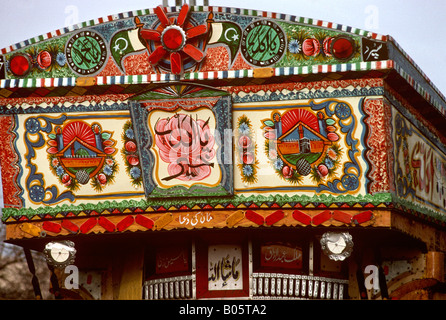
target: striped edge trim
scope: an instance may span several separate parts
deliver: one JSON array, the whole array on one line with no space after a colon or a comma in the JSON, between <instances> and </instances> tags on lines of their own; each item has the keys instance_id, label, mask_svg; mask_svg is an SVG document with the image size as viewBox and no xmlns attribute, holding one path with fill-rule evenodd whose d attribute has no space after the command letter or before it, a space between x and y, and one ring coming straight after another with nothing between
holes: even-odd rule
<instances>
[{"instance_id":1,"label":"striped edge trim","mask_svg":"<svg viewBox=\"0 0 446 320\"><path fill-rule=\"evenodd\" d=\"M404 50L400 45L393 37L389 36L388 35L388 40L396 46L400 52L412 65L422 76L426 81L443 100L446 101L446 99L442 92L438 89L438 88L429 78L424 72L415 62Z\"/></svg>"},{"instance_id":2,"label":"striped edge trim","mask_svg":"<svg viewBox=\"0 0 446 320\"><path fill-rule=\"evenodd\" d=\"M251 9L245 9L226 7L204 6L191 6L191 11L196 12L204 12L227 13L250 16L284 20L284 21L297 23L316 26L346 32L363 36L370 37L376 40L387 41L387 36L352 27L325 21L291 15L272 12L262 11ZM81 23L55 30L17 43L4 48L0 49L1 54L5 54L39 42L63 35L73 31L117 20L130 18L140 16L155 14L154 8L147 9L131 11L107 16L82 22ZM167 7L166 10L169 13L178 12L181 7Z\"/></svg>"},{"instance_id":3,"label":"striped edge trim","mask_svg":"<svg viewBox=\"0 0 446 320\"><path fill-rule=\"evenodd\" d=\"M403 68L394 62L394 68L399 75L416 91L427 101L435 107L442 115L446 117L446 107L445 105L441 103L430 94L427 91L424 87L417 82L416 82L414 78L409 75ZM442 97L441 94L440 97Z\"/></svg>"},{"instance_id":4,"label":"striped edge trim","mask_svg":"<svg viewBox=\"0 0 446 320\"><path fill-rule=\"evenodd\" d=\"M446 106L433 97L400 66L392 60L368 62L361 62L349 64L323 65L273 68L273 76L285 76L343 72L382 70L394 69L407 83L446 117ZM253 78L254 73L254 69L248 70L239 70L217 71L187 73L180 79L176 76L172 74L132 75L126 76L112 76L96 77L96 85L118 85L141 84L169 82L185 80L193 81L194 80L232 79ZM67 78L46 78L12 79L0 80L0 88L29 88L54 87L75 86L77 78L73 77Z\"/></svg>"},{"instance_id":5,"label":"striped edge trim","mask_svg":"<svg viewBox=\"0 0 446 320\"><path fill-rule=\"evenodd\" d=\"M167 73L144 75L112 76L100 76L95 78L97 85L115 85L144 84L156 82L168 82L186 80L202 80L225 79L231 79L254 78L254 69L246 69L242 70L236 70L216 71L185 73L180 79L175 75ZM386 61L368 62L361 62L349 64L323 65L273 68L273 76L305 75L310 74L340 72L378 70L383 70L393 68L394 63L391 59ZM75 86L77 78L73 76L68 78L37 78L15 79L6 79L0 80L0 88L31 88L48 87Z\"/></svg>"},{"instance_id":6,"label":"striped edge trim","mask_svg":"<svg viewBox=\"0 0 446 320\"><path fill-rule=\"evenodd\" d=\"M7 88L30 88L51 87L55 87L74 86L76 83L76 77L70 77L68 78L37 78L15 79L6 79L0 80L0 88L4 89Z\"/></svg>"}]
</instances>

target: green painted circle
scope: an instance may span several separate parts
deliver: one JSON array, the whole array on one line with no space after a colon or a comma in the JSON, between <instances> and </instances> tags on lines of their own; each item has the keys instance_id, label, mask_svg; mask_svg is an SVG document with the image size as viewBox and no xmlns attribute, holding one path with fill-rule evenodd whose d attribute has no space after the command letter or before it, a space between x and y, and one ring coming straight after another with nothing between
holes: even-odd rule
<instances>
[{"instance_id":1,"label":"green painted circle","mask_svg":"<svg viewBox=\"0 0 446 320\"><path fill-rule=\"evenodd\" d=\"M256 66L263 67L272 65L278 62L284 53L286 48L286 37L280 26L272 21L266 20L258 20L247 26L242 35L241 48L242 53L246 61L251 64Z\"/></svg>"},{"instance_id":2,"label":"green painted circle","mask_svg":"<svg viewBox=\"0 0 446 320\"><path fill-rule=\"evenodd\" d=\"M74 35L68 42L66 46L66 55L68 64L74 72L80 75L90 75L99 72L105 65L107 58L107 49L105 41L100 35L92 31L83 31Z\"/></svg>"}]
</instances>

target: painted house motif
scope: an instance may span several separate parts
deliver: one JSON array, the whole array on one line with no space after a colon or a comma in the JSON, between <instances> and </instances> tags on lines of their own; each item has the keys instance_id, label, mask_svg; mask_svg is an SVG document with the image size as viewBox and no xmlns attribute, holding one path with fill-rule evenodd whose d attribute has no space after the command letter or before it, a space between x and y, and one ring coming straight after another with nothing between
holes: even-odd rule
<instances>
[{"instance_id":1,"label":"painted house motif","mask_svg":"<svg viewBox=\"0 0 446 320\"><path fill-rule=\"evenodd\" d=\"M281 119L279 114L276 116L280 119L277 123L277 127L280 128L278 132L283 134L278 137L278 150L285 158L287 163L292 163L287 156L293 155L297 157L305 158L310 163L316 162L326 151L327 147L332 144L326 135L327 129L325 124L323 121L320 128L320 125L319 121L315 115L305 110L293 110L286 113ZM317 160L313 161L314 157Z\"/></svg>"},{"instance_id":2,"label":"painted house motif","mask_svg":"<svg viewBox=\"0 0 446 320\"><path fill-rule=\"evenodd\" d=\"M107 176L111 177L116 169L115 161L113 155L117 152L113 147L116 142L111 137L113 133L107 132L102 132L101 126L97 123L90 125L82 121L74 121L67 124L62 128L59 126L55 126L55 133L51 133L48 137L51 139L46 143L51 147L47 149L52 169L66 187L76 189L78 184L84 185L89 183L90 179L96 179L100 186L107 184Z\"/></svg>"},{"instance_id":3,"label":"painted house motif","mask_svg":"<svg viewBox=\"0 0 446 320\"><path fill-rule=\"evenodd\" d=\"M301 177L308 176L313 172L314 181L319 181L328 175L333 176L338 165L337 164L342 152L337 142L341 137L337 134L336 121L332 118L327 118L323 111L319 111L316 113L311 111L306 108L300 106L280 114L275 112L270 119L263 120L264 128L264 135L267 140L266 148L266 152L273 166L281 177L290 180L294 180L297 184L302 182Z\"/></svg>"}]
</instances>

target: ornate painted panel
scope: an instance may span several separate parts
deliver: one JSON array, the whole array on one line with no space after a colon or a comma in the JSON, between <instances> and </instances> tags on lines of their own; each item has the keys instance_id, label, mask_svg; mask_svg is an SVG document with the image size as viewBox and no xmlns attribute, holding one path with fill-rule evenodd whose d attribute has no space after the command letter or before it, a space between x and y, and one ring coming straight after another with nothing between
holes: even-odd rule
<instances>
[{"instance_id":1,"label":"ornate painted panel","mask_svg":"<svg viewBox=\"0 0 446 320\"><path fill-rule=\"evenodd\" d=\"M307 66L324 64L355 63L365 61L382 61L388 59L386 38L373 33L329 23L292 16L257 11L218 7L189 6L185 4L181 7L157 8L124 13L89 21L79 25L62 29L34 38L4 49L0 57L5 64L0 79L54 78L104 76L143 75L165 73L180 75L184 73L232 70L247 70L262 67L284 67Z\"/></svg>"},{"instance_id":2,"label":"ornate painted panel","mask_svg":"<svg viewBox=\"0 0 446 320\"><path fill-rule=\"evenodd\" d=\"M218 217L208 210L243 207L279 209L292 203L300 206L336 203L338 207L356 204L388 204L393 188L393 177L387 168L382 169L382 163L391 158L391 144L382 143L390 138L387 126L378 125L388 118L389 106L382 101L382 82L378 79L316 82L216 88L185 82L154 84L134 96L110 96L106 99L85 100L68 97L47 104L40 98L30 98L31 105L25 103L3 107L2 120L8 130L2 131L2 150L8 156L2 169L4 185L8 192L4 218L39 215L49 217L97 213L147 212L161 213L181 210L179 215L167 214L156 220L137 220L144 226L158 229L175 222L179 227L194 228L226 221L231 227L245 217L244 213ZM247 213L246 218L260 225L284 218L284 212L275 210L267 218ZM124 230L136 220L132 219L118 227ZM193 208L207 211L180 213Z\"/></svg>"},{"instance_id":3,"label":"ornate painted panel","mask_svg":"<svg viewBox=\"0 0 446 320\"><path fill-rule=\"evenodd\" d=\"M127 110L110 112L81 112L30 114L20 114L15 116L15 134L14 149L21 159L17 163L18 178L16 182L20 187L21 191L20 196L25 207L51 206L56 204L79 203L91 203L95 204L101 201L144 197L140 179L141 173L136 144L131 133L132 129L130 115ZM90 103L85 103L78 108L88 107ZM76 110L76 105L71 107Z\"/></svg>"},{"instance_id":4,"label":"ornate painted panel","mask_svg":"<svg viewBox=\"0 0 446 320\"><path fill-rule=\"evenodd\" d=\"M232 102L228 93L210 88L184 83L173 84L155 87L147 93L135 97L131 109L140 146L143 166L142 173L145 184L146 197L187 197L232 195L233 189L232 146Z\"/></svg>"},{"instance_id":5,"label":"ornate painted panel","mask_svg":"<svg viewBox=\"0 0 446 320\"><path fill-rule=\"evenodd\" d=\"M430 216L441 219L446 213L446 151L441 144L437 144L428 138L407 118L395 109L392 109L392 115L395 161L394 165L396 189L396 194L403 205L408 208L426 213Z\"/></svg>"},{"instance_id":6,"label":"ornate painted panel","mask_svg":"<svg viewBox=\"0 0 446 320\"><path fill-rule=\"evenodd\" d=\"M190 259L189 248L184 244L180 246L170 247L165 247L157 248L156 252L155 265L155 272L156 276L168 274L179 273L185 273L189 272L190 268Z\"/></svg>"},{"instance_id":7,"label":"ornate painted panel","mask_svg":"<svg viewBox=\"0 0 446 320\"><path fill-rule=\"evenodd\" d=\"M2 151L8 155L2 165L4 184L8 193L6 204L10 207L38 208L42 206L69 205L93 208L101 207L107 203L120 203L131 200L138 201L148 198L233 195L232 140L232 123L231 98L225 91L210 89L206 87L180 84L154 88L131 101L119 102L87 102L68 104L64 107L42 103L30 107L24 104L21 113L15 114L19 110L12 106L12 114L1 118L7 130L2 133Z\"/></svg>"},{"instance_id":8,"label":"ornate painted panel","mask_svg":"<svg viewBox=\"0 0 446 320\"><path fill-rule=\"evenodd\" d=\"M246 193L259 193L312 194L367 194L367 179L365 175L368 165L365 158L365 150L363 138L364 125L362 121L363 114L362 107L364 98L353 97L342 99L285 100L234 104L235 138L237 178L235 180L235 191Z\"/></svg>"},{"instance_id":9,"label":"ornate painted panel","mask_svg":"<svg viewBox=\"0 0 446 320\"><path fill-rule=\"evenodd\" d=\"M204 239L197 245L196 266L196 295L198 299L205 298L243 297L249 296L249 253L248 244L244 241L235 242L238 237L236 236L229 240L233 242L225 242L219 243L214 241L210 242Z\"/></svg>"},{"instance_id":10,"label":"ornate painted panel","mask_svg":"<svg viewBox=\"0 0 446 320\"><path fill-rule=\"evenodd\" d=\"M242 246L236 245L213 245L208 247L208 291L223 290L239 290L243 289L242 251Z\"/></svg>"},{"instance_id":11,"label":"ornate painted panel","mask_svg":"<svg viewBox=\"0 0 446 320\"><path fill-rule=\"evenodd\" d=\"M301 270L303 266L303 255L302 248L298 246L289 243L271 242L264 242L260 247L260 261L259 266L265 268L272 268L294 270Z\"/></svg>"}]
</instances>

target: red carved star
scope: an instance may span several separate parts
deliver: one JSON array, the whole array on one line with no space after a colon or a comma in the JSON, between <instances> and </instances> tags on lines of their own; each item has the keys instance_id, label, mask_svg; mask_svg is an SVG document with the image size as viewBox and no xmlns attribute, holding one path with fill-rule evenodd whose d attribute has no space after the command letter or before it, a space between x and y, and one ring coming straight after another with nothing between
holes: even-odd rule
<instances>
[{"instance_id":1,"label":"red carved star","mask_svg":"<svg viewBox=\"0 0 446 320\"><path fill-rule=\"evenodd\" d=\"M181 74L183 71L183 60L187 55L197 62L201 62L205 56L204 52L190 43L189 40L208 33L207 25L199 25L186 29L190 6L184 3L177 17L168 17L165 10L162 6L155 7L155 12L160 22L160 27L155 30L151 29L142 29L140 33L142 38L156 43L160 43L153 52L149 55L149 62L153 65L157 65L160 60L166 57L170 57L171 72L174 74Z\"/></svg>"}]
</instances>

